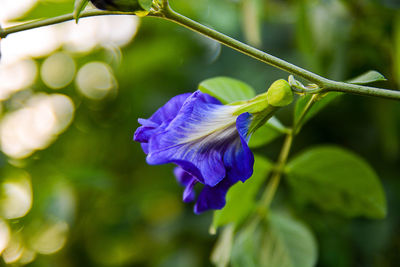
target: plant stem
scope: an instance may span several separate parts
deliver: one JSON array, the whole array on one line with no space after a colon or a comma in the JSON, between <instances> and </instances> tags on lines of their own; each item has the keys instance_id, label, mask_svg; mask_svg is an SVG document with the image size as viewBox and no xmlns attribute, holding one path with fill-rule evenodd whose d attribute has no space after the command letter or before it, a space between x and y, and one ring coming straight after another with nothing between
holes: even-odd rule
<instances>
[{"instance_id":1,"label":"plant stem","mask_svg":"<svg viewBox=\"0 0 400 267\"><path fill-rule=\"evenodd\" d=\"M293 141L294 136L294 132L290 131L286 136L285 140L283 145L274 170L263 195L260 201L260 210L262 214L267 211L274 197L280 182L281 177L288 158L289 154Z\"/></svg>"},{"instance_id":2,"label":"plant stem","mask_svg":"<svg viewBox=\"0 0 400 267\"><path fill-rule=\"evenodd\" d=\"M400 91L396 90L392 90L373 87L359 85L329 80L329 81L324 84L324 89L320 92L327 92L331 91L348 93L353 94L366 96L370 96L383 98L396 100L400 100Z\"/></svg>"},{"instance_id":3,"label":"plant stem","mask_svg":"<svg viewBox=\"0 0 400 267\"><path fill-rule=\"evenodd\" d=\"M158 11L153 11L149 13L148 17L157 17L172 21L191 30L204 35L225 45L260 61L278 68L303 78L318 85L321 90L317 93L322 93L332 91L342 92L367 96L372 96L390 99L400 100L400 91L391 90L339 82L327 79L316 74L271 55L234 39L194 21L172 10L168 4L168 0L162 0L163 8ZM0 30L0 39L6 37L10 34L41 27L68 21L74 19L73 14L67 14L61 16L47 19L30 22ZM104 15L134 15L134 12L103 11L98 10L89 10L81 12L80 18Z\"/></svg>"},{"instance_id":4,"label":"plant stem","mask_svg":"<svg viewBox=\"0 0 400 267\"><path fill-rule=\"evenodd\" d=\"M0 38L6 38L10 34L28 30L42 27L56 24L68 21L75 19L72 13L70 14L62 15L57 17L41 20L34 21L25 23L0 30ZM95 9L97 10L89 10L81 12L80 18L97 16L108 15L134 15L134 13L121 12L115 11L104 11Z\"/></svg>"},{"instance_id":5,"label":"plant stem","mask_svg":"<svg viewBox=\"0 0 400 267\"><path fill-rule=\"evenodd\" d=\"M303 124L305 118L308 112L314 104L316 101L317 103L319 96L320 98L319 94L314 94L307 103L303 110L302 111L298 119L294 123L293 130L293 134L296 135L297 135L301 128Z\"/></svg>"},{"instance_id":6,"label":"plant stem","mask_svg":"<svg viewBox=\"0 0 400 267\"><path fill-rule=\"evenodd\" d=\"M343 92L367 96L372 96L390 99L400 100L400 91L358 85L330 80L278 58L241 42L221 33L192 20L172 10L169 6L165 6L161 12L150 15L152 16L164 18L187 28L191 30L206 36L242 53L252 57L258 60L303 78L318 85L321 90L317 93L323 93L331 91Z\"/></svg>"},{"instance_id":7,"label":"plant stem","mask_svg":"<svg viewBox=\"0 0 400 267\"><path fill-rule=\"evenodd\" d=\"M263 214L267 211L274 197L280 182L282 174L284 170L290 151L292 145L294 140L295 135L299 132L302 126L307 114L313 105L314 103L318 101L319 96L318 94L314 94L307 103L300 115L297 121L294 122L291 130L287 134L276 164L274 170L264 193L260 201L260 213Z\"/></svg>"}]
</instances>

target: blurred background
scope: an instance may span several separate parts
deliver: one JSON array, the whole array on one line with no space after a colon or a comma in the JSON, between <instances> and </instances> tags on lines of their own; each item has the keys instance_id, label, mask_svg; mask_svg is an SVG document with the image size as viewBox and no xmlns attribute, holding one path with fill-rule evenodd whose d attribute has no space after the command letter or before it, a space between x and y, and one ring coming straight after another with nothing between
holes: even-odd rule
<instances>
[{"instance_id":1,"label":"blurred background","mask_svg":"<svg viewBox=\"0 0 400 267\"><path fill-rule=\"evenodd\" d=\"M263 93L275 79L287 78L288 74L261 63L172 23L153 18L140 19L130 16L111 16L80 19L78 26L73 22L13 34L1 40L0 85L0 265L23 266L160 266L165 267L210 266L209 256L216 238L208 233L212 212L199 215L192 214L192 204L183 204L181 200L182 190L173 177L172 166L148 166L139 144L131 140L139 117L146 118L175 94L194 91L203 79L221 75L241 79ZM346 80L371 69L381 72L389 80L374 85L392 89L400 89L400 2L396 0L296 0L200 0L196 1L170 0L172 7L187 16L270 53L332 79ZM388 217L383 220L351 219L325 213L314 207L296 209L284 182L278 195L293 207L293 212L311 227L319 243L319 266L398 266L400 259L400 102L358 96L344 95L331 104L305 126L295 142L293 154L314 144L338 144L356 152L371 164L382 180L388 199ZM25 21L73 12L73 0L0 0L0 23L3 28ZM283 140L278 140L256 151L275 160ZM291 123L292 107L287 107L277 115L287 125Z\"/></svg>"}]
</instances>

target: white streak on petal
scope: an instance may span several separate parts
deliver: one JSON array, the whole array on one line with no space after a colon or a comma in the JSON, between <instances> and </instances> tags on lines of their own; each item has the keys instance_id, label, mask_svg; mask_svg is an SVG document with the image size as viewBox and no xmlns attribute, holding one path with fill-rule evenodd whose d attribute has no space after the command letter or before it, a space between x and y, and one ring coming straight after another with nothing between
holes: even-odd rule
<instances>
[{"instance_id":1,"label":"white streak on petal","mask_svg":"<svg viewBox=\"0 0 400 267\"><path fill-rule=\"evenodd\" d=\"M185 137L178 141L181 144L193 142L201 140L204 142L206 138L208 142L212 136L213 141L224 140L232 136L236 132L236 128L231 126L236 123L237 116L233 115L234 111L238 108L234 106L221 106L211 111L204 120L200 121L190 121L182 127L182 131L190 133Z\"/></svg>"}]
</instances>

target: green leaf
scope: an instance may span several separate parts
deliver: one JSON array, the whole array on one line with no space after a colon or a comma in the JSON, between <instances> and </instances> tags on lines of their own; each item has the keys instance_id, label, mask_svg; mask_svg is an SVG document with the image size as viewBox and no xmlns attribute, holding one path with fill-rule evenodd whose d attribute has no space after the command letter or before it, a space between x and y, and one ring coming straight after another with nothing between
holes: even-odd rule
<instances>
[{"instance_id":1,"label":"green leaf","mask_svg":"<svg viewBox=\"0 0 400 267\"><path fill-rule=\"evenodd\" d=\"M77 24L79 19L80 18L80 14L85 8L88 4L89 0L75 0L75 3L73 15L76 21Z\"/></svg>"},{"instance_id":2,"label":"green leaf","mask_svg":"<svg viewBox=\"0 0 400 267\"><path fill-rule=\"evenodd\" d=\"M226 77L216 77L214 78L208 79L204 81L199 84L199 90L210 95L215 97L219 100L224 104L228 104L233 102L251 99L255 96L255 92L253 88L245 83L241 81L232 78Z\"/></svg>"},{"instance_id":3,"label":"green leaf","mask_svg":"<svg viewBox=\"0 0 400 267\"><path fill-rule=\"evenodd\" d=\"M372 218L383 218L386 214L386 202L384 192L381 184L376 174L366 161L353 153L340 147L330 146L318 146L310 149L302 153L290 162L286 168L287 180L293 191L294 199L300 204L312 203L324 210L338 213L349 217L360 216L364 216Z\"/></svg>"},{"instance_id":4,"label":"green leaf","mask_svg":"<svg viewBox=\"0 0 400 267\"><path fill-rule=\"evenodd\" d=\"M363 84L367 84L379 81L386 81L386 78L380 73L376 71L372 70L371 70L354 78L347 81L349 83L362 85Z\"/></svg>"},{"instance_id":5,"label":"green leaf","mask_svg":"<svg viewBox=\"0 0 400 267\"><path fill-rule=\"evenodd\" d=\"M261 249L261 262L260 266L300 267L311 267L316 264L317 256L317 245L314 237L309 229L301 222L292 218L287 215L271 212L269 216L269 232L267 232L267 237L263 243Z\"/></svg>"},{"instance_id":6,"label":"green leaf","mask_svg":"<svg viewBox=\"0 0 400 267\"><path fill-rule=\"evenodd\" d=\"M250 224L236 234L233 244L232 248L231 257L231 261L232 267L259 267L259 249L262 242L263 235L265 230L263 224L259 225L252 223L254 224Z\"/></svg>"},{"instance_id":7,"label":"green leaf","mask_svg":"<svg viewBox=\"0 0 400 267\"><path fill-rule=\"evenodd\" d=\"M218 238L214 248L211 255L211 261L218 267L224 267L228 266L230 259L231 252L234 234L234 226L232 225L227 225L222 231Z\"/></svg>"},{"instance_id":8,"label":"green leaf","mask_svg":"<svg viewBox=\"0 0 400 267\"><path fill-rule=\"evenodd\" d=\"M256 267L260 266L283 267L310 267L315 266L317 258L317 245L314 237L310 230L301 222L281 213L270 212L267 222L256 227L251 225L238 233L233 245L232 252L232 266L236 267L252 266Z\"/></svg>"},{"instance_id":9,"label":"green leaf","mask_svg":"<svg viewBox=\"0 0 400 267\"><path fill-rule=\"evenodd\" d=\"M288 129L283 125L281 123L276 117L272 117L267 121L268 122L256 130L256 132L251 136L249 144L250 147L253 148L259 147L267 144L271 142L275 139L288 131Z\"/></svg>"},{"instance_id":10,"label":"green leaf","mask_svg":"<svg viewBox=\"0 0 400 267\"><path fill-rule=\"evenodd\" d=\"M306 115L303 122L304 123L306 122L314 116L326 106L340 95L343 93L335 92L329 92L323 96L316 102L315 102ZM294 120L297 121L300 117L309 100L310 100L312 96L311 94L307 94L302 96L297 100L294 112Z\"/></svg>"},{"instance_id":11,"label":"green leaf","mask_svg":"<svg viewBox=\"0 0 400 267\"><path fill-rule=\"evenodd\" d=\"M241 223L246 216L256 208L255 198L261 185L266 179L268 174L272 169L272 163L263 157L255 155L254 173L245 183L239 182L233 186L228 192L226 198L226 206L221 210L215 211L212 226L212 233L220 226L232 223L237 225Z\"/></svg>"}]
</instances>

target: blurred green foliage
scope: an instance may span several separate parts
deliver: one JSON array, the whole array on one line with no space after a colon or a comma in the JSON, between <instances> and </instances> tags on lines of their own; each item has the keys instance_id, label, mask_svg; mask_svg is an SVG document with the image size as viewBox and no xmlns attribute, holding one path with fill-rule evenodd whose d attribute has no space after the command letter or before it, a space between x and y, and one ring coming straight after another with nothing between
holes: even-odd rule
<instances>
[{"instance_id":1,"label":"blurred green foliage","mask_svg":"<svg viewBox=\"0 0 400 267\"><path fill-rule=\"evenodd\" d=\"M118 85L118 91L100 100L89 99L77 90L74 82L56 92L69 96L75 104L75 114L71 125L49 147L21 160L11 159L4 154L0 155L1 183L20 177L31 181L32 207L25 216L7 220L7 224L19 243L39 254L28 266L158 266L164 267L210 266L209 256L216 237L207 232L212 220L212 212L194 216L191 204L183 204L181 200L182 189L174 180L171 166L148 166L139 144L132 142L133 133L138 125L137 118L146 118L174 95L195 90L200 82L210 77L227 76L245 81L261 93L276 79L286 78L288 74L263 64L171 23L153 18L143 18L135 38L120 51L116 48L97 47L89 53L70 53L78 68L92 61L104 62L111 67ZM212 0L191 1L171 0L171 5L185 15L241 40L248 40L268 52L333 79L346 80L372 69L380 71L389 81L376 84L393 89L400 89L400 7L397 0L324 1L304 0L300 1ZM274 206L286 206L288 202L292 204L291 214L309 224L320 246L317 266L325 267L370 266L396 266L400 260L400 156L400 106L397 102L356 96L344 95L329 105L309 122L295 141L294 154L312 145L324 143L341 145L359 154L369 162L382 180L388 203L387 217L381 220L351 219L326 212L313 205L299 205L295 198L291 198L288 185L283 183ZM73 1L42 1L20 20L56 16L73 10ZM39 77L33 86L4 100L2 117L15 109L15 103L24 98L26 91L54 93ZM282 142L279 137L274 142L256 149L257 153L275 161ZM285 124L289 124L294 107L281 110L278 116ZM253 1L258 8L242 8ZM255 22L259 30L249 33L253 28ZM45 58L34 58L41 65Z\"/></svg>"}]
</instances>

